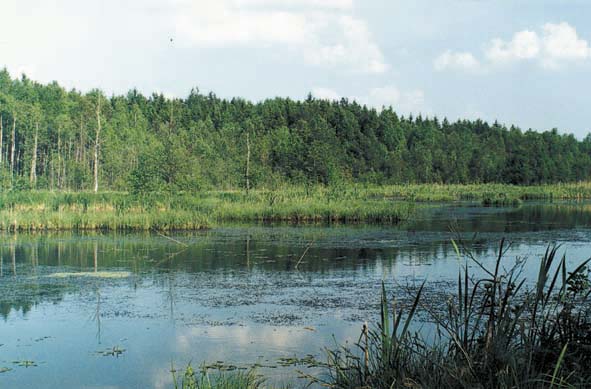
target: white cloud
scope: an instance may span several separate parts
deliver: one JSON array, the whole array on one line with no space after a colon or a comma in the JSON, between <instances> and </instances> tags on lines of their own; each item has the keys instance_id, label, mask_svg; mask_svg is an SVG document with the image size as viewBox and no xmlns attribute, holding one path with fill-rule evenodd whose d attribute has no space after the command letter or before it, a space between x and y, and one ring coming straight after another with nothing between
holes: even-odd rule
<instances>
[{"instance_id":1,"label":"white cloud","mask_svg":"<svg viewBox=\"0 0 591 389\"><path fill-rule=\"evenodd\" d=\"M272 43L285 44L296 44L303 43L309 30L308 23L303 15L297 13L282 11L256 10L245 10L235 6L230 6L230 2L223 0L193 7L187 12L179 12L177 23L178 35L188 46L201 47L218 47L248 45L253 46L267 46Z\"/></svg>"},{"instance_id":2,"label":"white cloud","mask_svg":"<svg viewBox=\"0 0 591 389\"><path fill-rule=\"evenodd\" d=\"M521 61L534 61L546 68L556 68L569 62L591 59L591 48L586 40L579 37L575 28L564 21L556 24L550 23L544 24L539 32L528 30L523 30L515 33L509 41L498 38L492 39L483 52L487 62L482 64L471 52L453 52L448 50L435 59L434 64L435 70L456 69L466 69L473 70L491 65L504 64Z\"/></svg>"},{"instance_id":3,"label":"white cloud","mask_svg":"<svg viewBox=\"0 0 591 389\"><path fill-rule=\"evenodd\" d=\"M491 41L490 45L485 54L489 60L495 62L515 60L531 59L536 57L539 55L541 48L541 41L536 32L526 30L515 33L511 42L505 42L498 38Z\"/></svg>"},{"instance_id":4,"label":"white cloud","mask_svg":"<svg viewBox=\"0 0 591 389\"><path fill-rule=\"evenodd\" d=\"M389 66L385 63L381 50L373 40L365 22L348 15L344 15L336 18L325 15L327 19L318 21L310 38L303 47L304 57L308 63L321 66L336 67L343 65L351 69L367 73L382 73L388 70ZM321 35L330 31L335 32L340 36L336 37L338 43L330 44L324 43Z\"/></svg>"},{"instance_id":5,"label":"white cloud","mask_svg":"<svg viewBox=\"0 0 591 389\"><path fill-rule=\"evenodd\" d=\"M542 59L545 66L557 66L559 62L573 60L583 60L591 58L591 49L587 41L579 38L575 29L567 23L563 22L558 24L554 24L548 23L543 26L543 48L545 55Z\"/></svg>"},{"instance_id":6,"label":"white cloud","mask_svg":"<svg viewBox=\"0 0 591 389\"><path fill-rule=\"evenodd\" d=\"M352 0L329 0L324 2L308 0L219 0L215 2L181 2L176 21L177 34L183 44L188 47L206 48L229 47L271 47L293 53L302 58L307 64L332 68L342 67L350 70L368 73L384 73L388 68L381 51L370 32L366 22L352 15Z\"/></svg>"},{"instance_id":7,"label":"white cloud","mask_svg":"<svg viewBox=\"0 0 591 389\"><path fill-rule=\"evenodd\" d=\"M349 10L353 8L353 0L280 0L236 0L233 2L237 5L250 6L258 6L267 7L271 6L276 7L294 8L303 7L311 7L342 10Z\"/></svg>"},{"instance_id":8,"label":"white cloud","mask_svg":"<svg viewBox=\"0 0 591 389\"><path fill-rule=\"evenodd\" d=\"M319 87L315 87L317 88L313 88L312 92L311 92L314 97L321 99L328 100L332 100L336 101L341 99L341 96L335 91L331 89L327 88Z\"/></svg>"},{"instance_id":9,"label":"white cloud","mask_svg":"<svg viewBox=\"0 0 591 389\"><path fill-rule=\"evenodd\" d=\"M383 107L387 107L391 106L397 111L401 113L418 113L424 111L424 93L421 89L407 90L401 90L397 87L393 85L386 85L388 86L373 88L369 90L367 96L361 96L356 99L360 102L379 109Z\"/></svg>"},{"instance_id":10,"label":"white cloud","mask_svg":"<svg viewBox=\"0 0 591 389\"><path fill-rule=\"evenodd\" d=\"M478 69L480 65L479 61L469 52L455 52L448 50L440 55L434 62L434 66L436 70L440 71L448 69L467 70L473 71Z\"/></svg>"},{"instance_id":11,"label":"white cloud","mask_svg":"<svg viewBox=\"0 0 591 389\"><path fill-rule=\"evenodd\" d=\"M393 85L387 85L382 87L371 88L365 94L361 95L348 96L347 98L352 101L357 101L358 103L379 109L392 106L395 110L401 113L417 113L425 111L424 102L425 100L423 91L419 89L404 91ZM344 97L333 89L317 87L312 90L312 95L317 98L337 101Z\"/></svg>"}]
</instances>

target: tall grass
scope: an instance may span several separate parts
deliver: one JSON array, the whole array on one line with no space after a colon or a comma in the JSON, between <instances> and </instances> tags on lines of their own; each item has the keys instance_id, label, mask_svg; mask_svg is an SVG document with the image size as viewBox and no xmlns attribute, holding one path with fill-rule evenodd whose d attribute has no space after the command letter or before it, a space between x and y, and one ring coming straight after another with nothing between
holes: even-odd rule
<instances>
[{"instance_id":1,"label":"tall grass","mask_svg":"<svg viewBox=\"0 0 591 389\"><path fill-rule=\"evenodd\" d=\"M238 372L210 374L207 369L194 370L191 365L188 365L181 374L177 375L175 370L172 368L173 381L174 389L257 389L262 388L265 381L261 376L257 375L253 369L246 372Z\"/></svg>"},{"instance_id":2,"label":"tall grass","mask_svg":"<svg viewBox=\"0 0 591 389\"><path fill-rule=\"evenodd\" d=\"M190 364L184 370L177 372L173 367L171 371L173 379L173 388L176 389L267 389L288 389L292 387L291 385L285 385L277 386L268 384L266 378L256 372L254 368L249 370L239 371L216 371L212 373L206 366L196 371Z\"/></svg>"},{"instance_id":3,"label":"tall grass","mask_svg":"<svg viewBox=\"0 0 591 389\"><path fill-rule=\"evenodd\" d=\"M209 192L185 194L154 194L139 196L119 192L89 193L14 192L0 195L0 230L150 230L192 230L204 228L226 221L281 221L298 223L306 222L355 223L396 223L409 217L414 209L413 203L366 197L363 192L355 195L320 188L312 190L285 189L277 191L225 192Z\"/></svg>"},{"instance_id":4,"label":"tall grass","mask_svg":"<svg viewBox=\"0 0 591 389\"><path fill-rule=\"evenodd\" d=\"M403 199L418 201L450 201L465 200L482 201L488 199L492 201L497 199L520 200L579 200L591 198L591 182L580 182L576 183L534 185L528 186L520 185L498 184L421 184L399 185L369 187L367 190L379 196L383 195Z\"/></svg>"},{"instance_id":5,"label":"tall grass","mask_svg":"<svg viewBox=\"0 0 591 389\"><path fill-rule=\"evenodd\" d=\"M90 193L86 192L54 192L40 191L6 192L0 194L0 230L95 230L99 229L118 230L191 230L204 228L227 221L265 222L278 221L297 223L384 223L393 224L411 218L419 202L457 201L461 200L480 201L483 205L518 206L524 200L591 199L591 183L576 183L539 186L520 186L493 184L473 185L440 185L436 184L379 186L356 184L346 184L329 186L292 186L253 190L247 193L243 191L209 191L190 193L158 193L139 195L117 192Z\"/></svg>"},{"instance_id":6,"label":"tall grass","mask_svg":"<svg viewBox=\"0 0 591 389\"><path fill-rule=\"evenodd\" d=\"M336 388L489 388L590 387L591 383L591 287L587 260L570 272L566 268L566 258L557 258L557 247L549 247L541 260L537 280L532 287L521 275L522 263L503 271L503 259L507 252L503 241L494 267L490 270L464 249L467 261L458 275L456 296L450 297L444 313L422 302L423 288L419 288L411 305L406 312L393 308L395 302L387 297L386 289L382 289L381 318L376 328L364 328L355 348L343 347L328 352L328 379L313 378L313 382ZM435 339L426 339L417 331L410 331L418 309L426 311L433 326ZM468 260L484 271L485 277L476 279L469 274Z\"/></svg>"}]
</instances>

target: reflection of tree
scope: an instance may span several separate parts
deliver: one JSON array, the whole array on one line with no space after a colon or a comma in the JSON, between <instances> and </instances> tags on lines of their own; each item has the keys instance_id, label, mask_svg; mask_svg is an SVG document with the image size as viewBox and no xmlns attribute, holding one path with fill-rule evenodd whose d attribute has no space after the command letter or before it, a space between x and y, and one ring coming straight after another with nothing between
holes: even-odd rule
<instances>
[{"instance_id":1,"label":"reflection of tree","mask_svg":"<svg viewBox=\"0 0 591 389\"><path fill-rule=\"evenodd\" d=\"M428 210L425 216L404 223L402 228L419 233L423 231L446 231L450 223L454 223L459 231L472 232L493 232L504 233L542 231L549 231L562 228L591 227L591 204L585 203L580 204L574 203L530 203L517 208L484 208L477 206L462 206L456 207L444 206Z\"/></svg>"},{"instance_id":2,"label":"reflection of tree","mask_svg":"<svg viewBox=\"0 0 591 389\"><path fill-rule=\"evenodd\" d=\"M11 244L11 254L13 275L16 276L16 245L14 241Z\"/></svg>"},{"instance_id":3,"label":"reflection of tree","mask_svg":"<svg viewBox=\"0 0 591 389\"><path fill-rule=\"evenodd\" d=\"M246 260L247 268L250 268L250 236L251 235L247 234L246 239Z\"/></svg>"},{"instance_id":4,"label":"reflection of tree","mask_svg":"<svg viewBox=\"0 0 591 389\"><path fill-rule=\"evenodd\" d=\"M99 287L95 285L95 294L97 303L96 304L96 308L92 318L92 320L96 322L97 328L96 338L97 338L99 344L101 344L101 310L100 312L101 304L101 296Z\"/></svg>"},{"instance_id":5,"label":"reflection of tree","mask_svg":"<svg viewBox=\"0 0 591 389\"><path fill-rule=\"evenodd\" d=\"M179 250L177 244L147 239L138 240L136 235L122 236L98 236L94 239L45 239L41 242L34 239L10 243L9 251L13 274L35 274L39 265L46 271L94 271L114 269L125 270L148 277L162 273L168 273L166 289L169 295L174 295L174 273L179 271L192 273L222 269L237 270L246 267L252 270L279 271L290 271L310 241L316 242L306 255L306 263L298 267L302 271L327 272L336 270L372 268L374 261L385 261L389 263L410 259L415 263L428 263L436 258L456 256L449 239L455 236L451 233L413 233L390 228L373 227L365 229L338 229L325 230L317 228L286 228L284 232L273 229L246 230L234 237L210 235L200 236L198 241L186 248ZM484 253L496 247L498 239L487 237L475 242L474 250L476 254ZM128 280L132 286L138 279L134 277ZM174 304L174 298L168 298L167 305ZM382 238L389 242L384 244L380 243Z\"/></svg>"},{"instance_id":6,"label":"reflection of tree","mask_svg":"<svg viewBox=\"0 0 591 389\"><path fill-rule=\"evenodd\" d=\"M98 270L98 243L96 240L94 243L93 258L94 272L96 273Z\"/></svg>"},{"instance_id":7,"label":"reflection of tree","mask_svg":"<svg viewBox=\"0 0 591 389\"><path fill-rule=\"evenodd\" d=\"M63 301L63 297L67 290L65 286L53 284L25 284L12 282L8 285L3 285L2 292L2 296L0 300L0 314L6 321L11 311L20 312L25 316L34 306L48 301L55 302Z\"/></svg>"},{"instance_id":8,"label":"reflection of tree","mask_svg":"<svg viewBox=\"0 0 591 389\"><path fill-rule=\"evenodd\" d=\"M94 290L95 288L95 294L97 302L96 305L96 309L94 314L93 319L96 323L97 327L97 332L96 336L99 344L101 344L101 316L100 312L101 302L101 298L100 289L98 284L96 284ZM94 243L93 254L93 261L94 273L98 272L98 243L95 239Z\"/></svg>"},{"instance_id":9,"label":"reflection of tree","mask_svg":"<svg viewBox=\"0 0 591 389\"><path fill-rule=\"evenodd\" d=\"M170 320L174 322L174 318L175 296L175 287L174 272L169 270L168 275L168 288L166 296L166 299L169 305L170 309Z\"/></svg>"}]
</instances>

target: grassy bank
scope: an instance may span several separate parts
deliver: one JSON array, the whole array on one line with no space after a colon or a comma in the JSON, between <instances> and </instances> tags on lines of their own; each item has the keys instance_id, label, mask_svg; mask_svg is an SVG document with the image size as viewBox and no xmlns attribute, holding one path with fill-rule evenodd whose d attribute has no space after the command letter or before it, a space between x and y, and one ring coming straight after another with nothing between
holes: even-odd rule
<instances>
[{"instance_id":1,"label":"grassy bank","mask_svg":"<svg viewBox=\"0 0 591 389\"><path fill-rule=\"evenodd\" d=\"M312 191L292 189L278 191L224 192L215 191L190 194L153 194L140 196L123 193L108 192L95 194L87 193L18 192L2 194L0 198L0 229L25 231L30 230L150 230L193 230L205 228L227 221L242 221L263 222L280 221L296 223L330 222L335 223L396 223L409 217L413 212L414 204L404 201L394 201L390 199L369 197L367 193L349 193L344 195L317 187Z\"/></svg>"},{"instance_id":2,"label":"grassy bank","mask_svg":"<svg viewBox=\"0 0 591 389\"><path fill-rule=\"evenodd\" d=\"M497 184L474 184L464 185L454 184L448 185L428 184L395 185L370 187L364 190L376 196L384 196L399 199L411 200L421 202L470 200L477 201L489 201L504 200L508 201L519 200L579 200L591 198L591 182L583 182L579 183L555 184L528 186Z\"/></svg>"},{"instance_id":3,"label":"grassy bank","mask_svg":"<svg viewBox=\"0 0 591 389\"><path fill-rule=\"evenodd\" d=\"M89 193L85 192L72 193L31 191L27 192L7 192L0 195L0 229L7 230L183 230L193 230L205 228L227 221L262 222L279 221L297 223L377 223L394 224L411 217L418 203L466 200L477 201L485 205L517 206L524 200L551 200L566 199L579 200L591 198L591 183L577 183L540 186L519 186L492 184L474 185L398 185L384 186L358 185L285 187L273 190L235 191L207 191L192 193L134 195L120 192Z\"/></svg>"}]
</instances>

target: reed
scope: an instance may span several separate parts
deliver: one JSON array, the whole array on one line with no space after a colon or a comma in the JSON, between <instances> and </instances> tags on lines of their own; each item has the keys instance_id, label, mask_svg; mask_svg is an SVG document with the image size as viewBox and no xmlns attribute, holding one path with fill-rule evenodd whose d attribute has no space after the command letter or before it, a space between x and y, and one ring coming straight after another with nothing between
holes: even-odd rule
<instances>
[{"instance_id":1,"label":"reed","mask_svg":"<svg viewBox=\"0 0 591 389\"><path fill-rule=\"evenodd\" d=\"M257 375L255 371L251 370L244 372L219 372L215 374L210 374L206 368L195 371L190 364L179 374L172 367L171 372L173 376L173 384L175 389L257 389L262 388L265 381L261 376Z\"/></svg>"}]
</instances>

